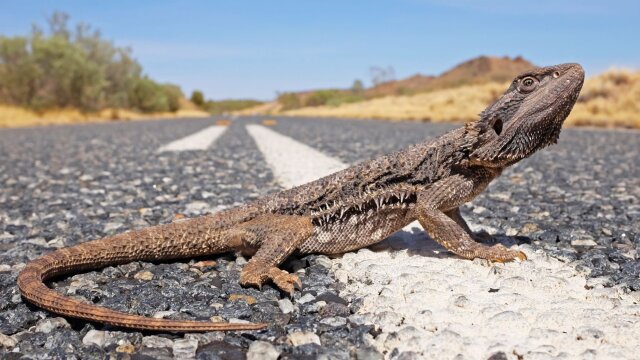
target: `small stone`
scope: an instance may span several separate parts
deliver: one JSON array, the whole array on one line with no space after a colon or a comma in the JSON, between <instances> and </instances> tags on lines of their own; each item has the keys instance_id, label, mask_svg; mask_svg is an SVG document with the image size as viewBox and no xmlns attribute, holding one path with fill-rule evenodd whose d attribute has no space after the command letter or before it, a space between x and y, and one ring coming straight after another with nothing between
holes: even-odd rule
<instances>
[{"instance_id":1,"label":"small stone","mask_svg":"<svg viewBox=\"0 0 640 360\"><path fill-rule=\"evenodd\" d=\"M309 313L317 313L321 311L323 307L324 307L328 304L324 301L317 301L311 304L310 304L306 307L306 311Z\"/></svg>"},{"instance_id":2,"label":"small stone","mask_svg":"<svg viewBox=\"0 0 640 360\"><path fill-rule=\"evenodd\" d=\"M198 341L193 339L182 339L176 340L173 344L173 354L175 358L186 359L195 358L196 351L198 346Z\"/></svg>"},{"instance_id":3,"label":"small stone","mask_svg":"<svg viewBox=\"0 0 640 360\"><path fill-rule=\"evenodd\" d=\"M190 203L186 205L185 210L184 212L189 215L199 215L208 212L209 208L210 208L208 203L200 201L196 201Z\"/></svg>"},{"instance_id":4,"label":"small stone","mask_svg":"<svg viewBox=\"0 0 640 360\"><path fill-rule=\"evenodd\" d=\"M230 318L229 321L229 323L243 324L247 324L251 323L250 321L237 318Z\"/></svg>"},{"instance_id":5,"label":"small stone","mask_svg":"<svg viewBox=\"0 0 640 360\"><path fill-rule=\"evenodd\" d=\"M154 278L154 274L152 272L148 271L141 271L137 273L134 276L135 279L140 280L148 281L153 279Z\"/></svg>"},{"instance_id":6,"label":"small stone","mask_svg":"<svg viewBox=\"0 0 640 360\"><path fill-rule=\"evenodd\" d=\"M376 352L375 348L370 347L362 348L358 347L356 351L356 359L359 360L383 360L384 356L377 351Z\"/></svg>"},{"instance_id":7,"label":"small stone","mask_svg":"<svg viewBox=\"0 0 640 360\"><path fill-rule=\"evenodd\" d=\"M99 347L104 347L108 343L112 341L111 335L104 331L90 330L84 337L82 340L83 344L88 345L96 345Z\"/></svg>"},{"instance_id":8,"label":"small stone","mask_svg":"<svg viewBox=\"0 0 640 360\"><path fill-rule=\"evenodd\" d=\"M540 229L537 224L533 223L528 223L524 225L521 232L524 234L530 234L539 231Z\"/></svg>"},{"instance_id":9,"label":"small stone","mask_svg":"<svg viewBox=\"0 0 640 360\"><path fill-rule=\"evenodd\" d=\"M252 296L240 294L231 294L228 299L230 301L236 301L243 300L249 305L255 304L256 302L256 298Z\"/></svg>"},{"instance_id":10,"label":"small stone","mask_svg":"<svg viewBox=\"0 0 640 360\"><path fill-rule=\"evenodd\" d=\"M0 264L0 272L6 272L11 271L11 266L6 264Z\"/></svg>"},{"instance_id":11,"label":"small stone","mask_svg":"<svg viewBox=\"0 0 640 360\"><path fill-rule=\"evenodd\" d=\"M208 319L212 322L225 322L225 319L222 317L218 315L215 315L211 317Z\"/></svg>"},{"instance_id":12,"label":"small stone","mask_svg":"<svg viewBox=\"0 0 640 360\"><path fill-rule=\"evenodd\" d=\"M321 320L320 322L327 325L336 327L346 325L347 321L347 319L343 317L329 317Z\"/></svg>"},{"instance_id":13,"label":"small stone","mask_svg":"<svg viewBox=\"0 0 640 360\"><path fill-rule=\"evenodd\" d=\"M601 330L591 327L582 327L577 330L576 340L580 340L595 339L599 340L603 339L605 335L604 334Z\"/></svg>"},{"instance_id":14,"label":"small stone","mask_svg":"<svg viewBox=\"0 0 640 360\"><path fill-rule=\"evenodd\" d=\"M276 347L269 343L264 341L254 341L249 347L248 351L246 355L248 360L277 360L281 352L277 350Z\"/></svg>"},{"instance_id":15,"label":"small stone","mask_svg":"<svg viewBox=\"0 0 640 360\"><path fill-rule=\"evenodd\" d=\"M86 182L94 180L94 177L92 175L88 174L84 174L79 177L80 182L81 181Z\"/></svg>"},{"instance_id":16,"label":"small stone","mask_svg":"<svg viewBox=\"0 0 640 360\"><path fill-rule=\"evenodd\" d=\"M487 359L490 360L508 360L508 358L506 354L504 352L500 351L495 353L494 353Z\"/></svg>"},{"instance_id":17,"label":"small stone","mask_svg":"<svg viewBox=\"0 0 640 360\"><path fill-rule=\"evenodd\" d=\"M458 297L457 295L453 301L453 305L457 307L464 308L469 306L470 302L470 301L467 297L463 295L459 295Z\"/></svg>"},{"instance_id":18,"label":"small stone","mask_svg":"<svg viewBox=\"0 0 640 360\"><path fill-rule=\"evenodd\" d=\"M150 348L172 348L173 346L173 340L162 337L153 335L149 336L143 337L142 342L142 346Z\"/></svg>"},{"instance_id":19,"label":"small stone","mask_svg":"<svg viewBox=\"0 0 640 360\"><path fill-rule=\"evenodd\" d=\"M44 333L49 334L52 330L60 328L69 328L70 324L65 319L60 317L53 318L43 319L38 322L35 327L35 331Z\"/></svg>"},{"instance_id":20,"label":"small stone","mask_svg":"<svg viewBox=\"0 0 640 360\"><path fill-rule=\"evenodd\" d=\"M297 331L288 335L287 339L288 339L290 343L294 346L299 346L301 345L314 343L320 345L321 345L318 335L312 332L307 332Z\"/></svg>"},{"instance_id":21,"label":"small stone","mask_svg":"<svg viewBox=\"0 0 640 360\"><path fill-rule=\"evenodd\" d=\"M309 293L306 294L301 297L301 298L297 300L297 303L302 304L304 304L312 301L315 300L315 296Z\"/></svg>"},{"instance_id":22,"label":"small stone","mask_svg":"<svg viewBox=\"0 0 640 360\"><path fill-rule=\"evenodd\" d=\"M114 222L110 222L106 224L105 224L103 228L103 232L109 234L113 233L119 229L123 226L123 224Z\"/></svg>"},{"instance_id":23,"label":"small stone","mask_svg":"<svg viewBox=\"0 0 640 360\"><path fill-rule=\"evenodd\" d=\"M314 263L326 269L331 269L332 267L332 262L328 257L324 256L319 256L315 259Z\"/></svg>"},{"instance_id":24,"label":"small stone","mask_svg":"<svg viewBox=\"0 0 640 360\"><path fill-rule=\"evenodd\" d=\"M278 305L282 313L285 314L292 313L295 309L292 302L287 298L283 298L285 299L278 300Z\"/></svg>"},{"instance_id":25,"label":"small stone","mask_svg":"<svg viewBox=\"0 0 640 360\"><path fill-rule=\"evenodd\" d=\"M477 214L481 214L487 212L487 209L485 207L479 206L475 206L472 211L473 213Z\"/></svg>"},{"instance_id":26,"label":"small stone","mask_svg":"<svg viewBox=\"0 0 640 360\"><path fill-rule=\"evenodd\" d=\"M152 316L153 318L160 319L165 318L176 313L176 311L169 310L167 311L161 311L155 312Z\"/></svg>"},{"instance_id":27,"label":"small stone","mask_svg":"<svg viewBox=\"0 0 640 360\"><path fill-rule=\"evenodd\" d=\"M3 347L8 348L12 348L16 346L17 342L13 337L5 335L1 333L0 334L0 345Z\"/></svg>"},{"instance_id":28,"label":"small stone","mask_svg":"<svg viewBox=\"0 0 640 360\"><path fill-rule=\"evenodd\" d=\"M597 246L597 244L594 240L590 239L577 239L571 241L571 246L577 247L575 246L588 247L592 247Z\"/></svg>"},{"instance_id":29,"label":"small stone","mask_svg":"<svg viewBox=\"0 0 640 360\"><path fill-rule=\"evenodd\" d=\"M210 261L200 261L193 264L194 267L203 268L209 267L213 267L217 265L217 262L212 260L208 260Z\"/></svg>"},{"instance_id":30,"label":"small stone","mask_svg":"<svg viewBox=\"0 0 640 360\"><path fill-rule=\"evenodd\" d=\"M322 307L319 312L322 317L336 317L334 316L346 317L350 315L350 311L348 306L342 304L331 302Z\"/></svg>"},{"instance_id":31,"label":"small stone","mask_svg":"<svg viewBox=\"0 0 640 360\"><path fill-rule=\"evenodd\" d=\"M612 235L612 231L606 228L602 228L602 233L608 236L611 236Z\"/></svg>"},{"instance_id":32,"label":"small stone","mask_svg":"<svg viewBox=\"0 0 640 360\"><path fill-rule=\"evenodd\" d=\"M116 352L123 353L131 354L135 351L135 347L132 344L128 343L124 343L126 344L119 345L115 350Z\"/></svg>"}]
</instances>

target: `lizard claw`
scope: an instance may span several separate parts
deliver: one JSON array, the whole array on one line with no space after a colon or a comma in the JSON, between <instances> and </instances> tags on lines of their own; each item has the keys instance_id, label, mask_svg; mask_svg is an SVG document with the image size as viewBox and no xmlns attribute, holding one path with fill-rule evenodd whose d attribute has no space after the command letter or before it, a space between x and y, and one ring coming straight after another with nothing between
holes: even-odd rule
<instances>
[{"instance_id":1,"label":"lizard claw","mask_svg":"<svg viewBox=\"0 0 640 360\"><path fill-rule=\"evenodd\" d=\"M283 291L287 293L292 297L294 293L296 288L300 289L303 286L298 276L279 269L274 267L269 270L269 276L275 285Z\"/></svg>"},{"instance_id":2,"label":"lizard claw","mask_svg":"<svg viewBox=\"0 0 640 360\"><path fill-rule=\"evenodd\" d=\"M242 286L254 286L260 288L265 283L270 280L280 289L291 296L293 296L295 289L302 289L302 283L298 276L287 272L276 267L272 267L268 268L250 264L247 264L241 273L240 282Z\"/></svg>"},{"instance_id":3,"label":"lizard claw","mask_svg":"<svg viewBox=\"0 0 640 360\"><path fill-rule=\"evenodd\" d=\"M481 248L481 253L478 257L487 259L491 261L503 263L512 261L516 259L523 261L527 259L527 256L521 251L515 250L511 250L507 248L501 244L497 244L487 248Z\"/></svg>"}]
</instances>

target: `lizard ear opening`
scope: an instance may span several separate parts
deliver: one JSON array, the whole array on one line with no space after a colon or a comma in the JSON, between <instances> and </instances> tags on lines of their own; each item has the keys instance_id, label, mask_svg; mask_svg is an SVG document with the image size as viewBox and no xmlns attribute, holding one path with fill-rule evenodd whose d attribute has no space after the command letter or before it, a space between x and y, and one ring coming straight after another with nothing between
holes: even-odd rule
<instances>
[{"instance_id":1,"label":"lizard ear opening","mask_svg":"<svg viewBox=\"0 0 640 360\"><path fill-rule=\"evenodd\" d=\"M500 135L502 131L503 127L503 123L501 119L499 118L497 118L494 122L492 126L493 130L495 131L497 135Z\"/></svg>"}]
</instances>

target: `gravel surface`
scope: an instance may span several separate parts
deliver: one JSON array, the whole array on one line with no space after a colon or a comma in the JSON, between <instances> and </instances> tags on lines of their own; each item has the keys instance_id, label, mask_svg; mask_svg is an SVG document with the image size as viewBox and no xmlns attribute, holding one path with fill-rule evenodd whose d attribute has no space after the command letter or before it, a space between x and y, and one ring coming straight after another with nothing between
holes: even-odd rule
<instances>
[{"instance_id":1,"label":"gravel surface","mask_svg":"<svg viewBox=\"0 0 640 360\"><path fill-rule=\"evenodd\" d=\"M261 291L238 287L239 272L246 259L228 255L167 264L133 263L61 279L50 285L61 292L119 310L168 318L267 321L273 324L267 331L173 335L122 331L104 326L60 318L22 302L14 281L25 262L57 248L131 229L170 221L178 214L194 216L250 200L280 188L243 126L261 119L236 120L208 151L156 154L162 145L212 125L212 120L141 122L0 131L0 358L63 358L75 353L78 358L103 358L110 353L139 358L311 358L406 359L438 354L431 344L452 344L439 353L445 358L461 354L466 358L516 358L507 340L496 346L493 335L468 344L473 335L493 328L466 325L459 310L481 315L478 319L497 326L524 320L522 333L508 334L515 340L537 336L554 348L518 349L529 358L628 355L628 349L638 345L638 291L640 287L640 264L637 252L640 241L639 132L565 130L559 144L506 171L489 189L462 212L476 227L497 235L502 242L517 243L534 261L493 267L483 263L461 261L423 240L407 243L407 236L384 242L372 251L365 250L332 260L322 255L291 259L284 267L299 274L305 287L290 300L268 285ZM350 164L450 130L451 125L330 120L280 119L272 129ZM605 323L598 327L588 323L569 327L552 313L547 325L533 326L538 312L511 308L504 304L517 293L528 272L542 291L556 279L580 301L557 303L556 311L572 310ZM440 267L437 273L413 272L425 281L435 297L418 306L398 308L396 298L412 288L411 277L400 278L388 295L376 282L375 271L391 272L398 279L397 263ZM591 301L607 307L608 313L588 312ZM466 290L451 279L472 281L476 286ZM451 274L452 263L465 268L464 273ZM372 271L364 261L385 262ZM597 354L576 351L583 348L597 348ZM478 298L463 295L468 291L484 293ZM567 342L578 336L584 347ZM350 281L349 276L369 282ZM393 316L411 320L398 322Z\"/></svg>"}]
</instances>

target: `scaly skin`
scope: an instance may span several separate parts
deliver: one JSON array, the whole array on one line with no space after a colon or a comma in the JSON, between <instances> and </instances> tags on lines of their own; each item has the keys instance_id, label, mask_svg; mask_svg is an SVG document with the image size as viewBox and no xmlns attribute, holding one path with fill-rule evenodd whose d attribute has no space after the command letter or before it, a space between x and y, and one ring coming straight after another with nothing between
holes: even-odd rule
<instances>
[{"instance_id":1,"label":"scaly skin","mask_svg":"<svg viewBox=\"0 0 640 360\"><path fill-rule=\"evenodd\" d=\"M500 245L488 246L477 242L459 212L459 206L473 199L508 166L557 141L562 124L574 105L584 81L584 73L579 64L564 64L537 69L518 76L504 95L482 113L480 119L441 136L396 153L365 162L307 184L262 198L252 203L214 214L134 231L61 249L28 263L18 277L18 286L24 298L36 305L58 314L128 328L183 332L221 330L254 330L265 328L266 324L237 324L153 319L111 310L65 297L44 285L44 281L55 276L139 260L150 261L192 257L236 251L254 255L242 271L240 282L246 286L260 286L269 280L289 294L302 285L298 277L279 269L279 265L294 252L336 254L361 248L380 241L414 220L418 220L432 238L452 252L466 259L480 258L502 262L526 258L525 254Z\"/></svg>"}]
</instances>

